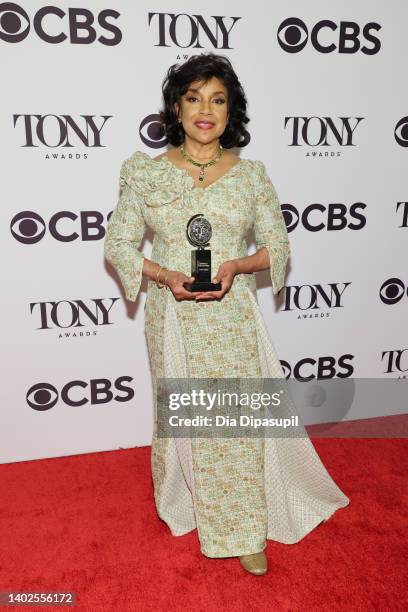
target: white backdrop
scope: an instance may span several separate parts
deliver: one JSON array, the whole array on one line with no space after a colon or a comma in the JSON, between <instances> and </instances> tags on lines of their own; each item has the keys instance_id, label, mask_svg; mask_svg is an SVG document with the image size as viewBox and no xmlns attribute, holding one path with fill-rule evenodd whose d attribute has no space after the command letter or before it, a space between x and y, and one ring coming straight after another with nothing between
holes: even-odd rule
<instances>
[{"instance_id":1,"label":"white backdrop","mask_svg":"<svg viewBox=\"0 0 408 612\"><path fill-rule=\"evenodd\" d=\"M364 0L338 3L293 1L209 1L197 8L186 2L98 1L46 3L32 0L18 3L0 3L0 47L3 83L0 114L1 154L3 296L2 301L3 370L0 462L10 462L151 444L152 393L143 317L146 281L137 303L126 302L116 274L103 258L103 242L107 216L117 202L120 163L138 148L154 156L166 148L157 123L162 80L169 66L208 49L230 57L249 100L248 144L239 152L243 157L263 160L279 196L288 226L292 252L284 290L274 299L267 273L257 273L259 302L280 359L289 377L323 375L322 364L332 362L329 378L399 379L408 369L407 331L408 133L407 81L405 76L407 5L401 0L392 3ZM359 400L356 394L346 419L407 412L406 406ZM141 248L150 257L152 235L147 234Z\"/></svg>"}]
</instances>

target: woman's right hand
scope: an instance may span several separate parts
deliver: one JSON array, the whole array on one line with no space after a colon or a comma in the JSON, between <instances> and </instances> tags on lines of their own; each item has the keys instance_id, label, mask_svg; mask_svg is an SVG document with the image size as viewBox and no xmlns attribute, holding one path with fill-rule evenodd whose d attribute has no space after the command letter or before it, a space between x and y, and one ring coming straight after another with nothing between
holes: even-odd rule
<instances>
[{"instance_id":1,"label":"woman's right hand","mask_svg":"<svg viewBox=\"0 0 408 612\"><path fill-rule=\"evenodd\" d=\"M166 283L169 288L172 292L176 300L195 299L195 293L188 291L182 284L185 283L194 281L194 277L189 277L183 273L178 271L168 271L166 279Z\"/></svg>"}]
</instances>

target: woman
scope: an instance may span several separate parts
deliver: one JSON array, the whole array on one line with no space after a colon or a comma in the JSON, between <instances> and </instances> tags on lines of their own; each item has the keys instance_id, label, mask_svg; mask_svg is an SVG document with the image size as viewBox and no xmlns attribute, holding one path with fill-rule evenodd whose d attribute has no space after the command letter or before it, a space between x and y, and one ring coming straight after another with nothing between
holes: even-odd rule
<instances>
[{"instance_id":1,"label":"woman","mask_svg":"<svg viewBox=\"0 0 408 612\"><path fill-rule=\"evenodd\" d=\"M256 300L255 272L269 268L274 295L282 288L290 249L287 231L275 190L261 161L238 158L232 151L242 140L247 122L245 94L227 57L209 53L191 57L186 63L170 67L163 85L164 109L161 114L167 138L174 148L154 158L138 150L123 162L120 175L120 198L108 224L105 243L105 256L117 270L128 300L137 300L142 275L149 279L145 308L145 326L154 387L154 424L151 461L157 513L168 525L173 535L181 535L197 528L202 553L209 557L238 557L244 569L256 575L266 574L267 566L265 551L267 538L286 543L295 543L349 501L329 476L306 434L293 440L254 438L204 438L180 439L157 437L157 379L162 378L215 378L284 377ZM186 239L186 228L191 217L201 213L211 223L212 282L222 284L219 290L191 291L191 251L195 249ZM155 232L151 261L138 251L146 226L150 226ZM253 227L257 249L253 255L247 256L246 236Z\"/></svg>"}]
</instances>

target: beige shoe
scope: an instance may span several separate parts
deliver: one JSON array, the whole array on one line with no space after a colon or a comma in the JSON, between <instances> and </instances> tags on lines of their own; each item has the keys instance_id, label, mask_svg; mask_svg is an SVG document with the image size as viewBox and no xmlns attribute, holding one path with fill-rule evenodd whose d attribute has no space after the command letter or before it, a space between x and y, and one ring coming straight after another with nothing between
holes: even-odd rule
<instances>
[{"instance_id":1,"label":"beige shoe","mask_svg":"<svg viewBox=\"0 0 408 612\"><path fill-rule=\"evenodd\" d=\"M239 559L242 566L246 571L255 575L263 575L267 573L267 558L264 551L256 553L247 555L240 556Z\"/></svg>"}]
</instances>

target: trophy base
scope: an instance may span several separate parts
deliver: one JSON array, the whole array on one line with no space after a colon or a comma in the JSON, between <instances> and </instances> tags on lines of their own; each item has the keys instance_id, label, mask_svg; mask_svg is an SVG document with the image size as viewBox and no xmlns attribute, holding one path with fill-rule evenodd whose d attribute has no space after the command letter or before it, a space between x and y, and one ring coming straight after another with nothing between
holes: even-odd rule
<instances>
[{"instance_id":1,"label":"trophy base","mask_svg":"<svg viewBox=\"0 0 408 612\"><path fill-rule=\"evenodd\" d=\"M195 281L190 283L185 283L184 286L187 290L191 292L212 291L218 291L222 289L221 283L203 282L199 282Z\"/></svg>"}]
</instances>

